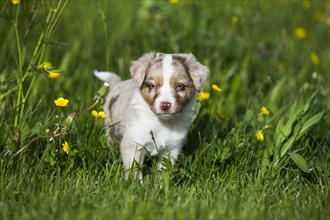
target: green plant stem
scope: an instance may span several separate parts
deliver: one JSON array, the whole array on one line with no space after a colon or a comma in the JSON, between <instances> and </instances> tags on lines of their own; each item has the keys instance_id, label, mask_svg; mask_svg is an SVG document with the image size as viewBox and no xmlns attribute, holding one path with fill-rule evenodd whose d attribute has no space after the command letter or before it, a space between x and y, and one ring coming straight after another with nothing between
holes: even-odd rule
<instances>
[{"instance_id":1,"label":"green plant stem","mask_svg":"<svg viewBox=\"0 0 330 220\"><path fill-rule=\"evenodd\" d=\"M18 18L19 4L17 7L16 13L16 17L14 22L15 32L16 43L17 47L18 57L18 64L17 62L18 70L18 76L17 81L18 87L16 103L17 109L16 107L16 112L14 122L14 126L15 128L18 126L21 115L20 113L23 105L23 84L22 63L22 57L20 41L19 36L18 25Z\"/></svg>"},{"instance_id":2,"label":"green plant stem","mask_svg":"<svg viewBox=\"0 0 330 220\"><path fill-rule=\"evenodd\" d=\"M108 31L105 15L102 9L101 4L98 4L99 8L99 12L102 20L104 34L105 42L105 57L106 69L110 68L109 67L109 63L110 57L108 46L109 46L109 40Z\"/></svg>"},{"instance_id":3,"label":"green plant stem","mask_svg":"<svg viewBox=\"0 0 330 220\"><path fill-rule=\"evenodd\" d=\"M57 28L60 20L61 19L61 15L63 14L64 9L68 3L70 1L64 1L63 3L63 0L60 0L57 5L56 10L58 10L54 13L51 12L49 13L54 15L51 19L49 23L53 24L52 25L49 29L49 36L56 31ZM55 16L57 14L57 17L54 22L53 20L56 16ZM48 22L48 17L47 20Z\"/></svg>"},{"instance_id":4,"label":"green plant stem","mask_svg":"<svg viewBox=\"0 0 330 220\"><path fill-rule=\"evenodd\" d=\"M21 94L21 101L20 105L19 118L21 119L23 116L26 102L33 87L36 78L35 74L29 84L29 86L25 95L24 96L23 89L23 83L25 79L26 78L24 76L23 79L21 82L20 86L22 91ZM41 34L36 48L33 55L31 63L34 63L38 59L36 58L41 55L38 54L43 54L45 47L43 44L44 36L44 32L41 33L43 34ZM28 76L29 69L31 65L30 63L25 75L26 76Z\"/></svg>"},{"instance_id":5,"label":"green plant stem","mask_svg":"<svg viewBox=\"0 0 330 220\"><path fill-rule=\"evenodd\" d=\"M53 12L49 12L47 19L47 25L51 25L43 31L40 36L36 47L33 54L31 61L26 70L24 76L22 69L23 68L22 63L22 56L20 43L19 38L19 34L17 26L18 16L18 7L17 9L15 27L16 41L18 49L18 64L19 68L18 87L17 98L16 102L17 110L15 117L14 127L17 127L21 118L23 117L26 102L30 94L35 82L36 76L34 75L31 81L25 94L24 95L23 84L25 80L29 75L29 70L30 72L31 65L36 63L39 58L38 64L40 63L46 48L45 41L49 39L51 35L55 30L56 26L58 23L55 18L55 14L52 18ZM60 1L57 8L60 8L60 12L57 14L61 15L64 9L68 2L67 0L61 8L62 1Z\"/></svg>"}]
</instances>

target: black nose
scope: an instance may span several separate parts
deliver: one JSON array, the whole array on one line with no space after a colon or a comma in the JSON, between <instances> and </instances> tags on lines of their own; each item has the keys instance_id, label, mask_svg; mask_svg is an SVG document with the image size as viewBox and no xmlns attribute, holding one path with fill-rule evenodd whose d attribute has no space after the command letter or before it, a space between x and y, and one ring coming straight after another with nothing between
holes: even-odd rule
<instances>
[{"instance_id":1,"label":"black nose","mask_svg":"<svg viewBox=\"0 0 330 220\"><path fill-rule=\"evenodd\" d=\"M170 110L171 106L171 103L166 101L162 102L160 104L160 109L164 111L166 111Z\"/></svg>"}]
</instances>

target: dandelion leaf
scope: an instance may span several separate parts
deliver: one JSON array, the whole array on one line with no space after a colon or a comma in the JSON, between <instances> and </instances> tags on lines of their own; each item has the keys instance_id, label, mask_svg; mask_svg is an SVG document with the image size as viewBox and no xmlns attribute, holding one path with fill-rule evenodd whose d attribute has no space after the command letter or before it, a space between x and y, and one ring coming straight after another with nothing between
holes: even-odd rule
<instances>
[{"instance_id":1,"label":"dandelion leaf","mask_svg":"<svg viewBox=\"0 0 330 220\"><path fill-rule=\"evenodd\" d=\"M324 114L323 110L322 112L319 113L315 115L311 118L306 121L303 125L299 134L298 138L299 138L304 134L313 126L319 122L322 118L322 117Z\"/></svg>"},{"instance_id":2,"label":"dandelion leaf","mask_svg":"<svg viewBox=\"0 0 330 220\"><path fill-rule=\"evenodd\" d=\"M290 157L299 168L300 169L305 172L308 173L310 172L306 161L302 156L296 153L292 152L293 153L289 153L289 155Z\"/></svg>"},{"instance_id":3,"label":"dandelion leaf","mask_svg":"<svg viewBox=\"0 0 330 220\"><path fill-rule=\"evenodd\" d=\"M292 131L294 123L296 122L297 118L296 116L291 116L289 120L284 126L284 122L283 120L279 121L281 124L278 123L279 128L276 128L277 132L276 135L276 140L275 142L277 146L281 145L290 135Z\"/></svg>"},{"instance_id":4,"label":"dandelion leaf","mask_svg":"<svg viewBox=\"0 0 330 220\"><path fill-rule=\"evenodd\" d=\"M311 105L312 102L316 96L316 94L319 92L317 91L313 93L309 98L305 104L302 110L301 114L302 114L306 113L309 109Z\"/></svg>"},{"instance_id":5,"label":"dandelion leaf","mask_svg":"<svg viewBox=\"0 0 330 220\"><path fill-rule=\"evenodd\" d=\"M275 146L279 146L280 143L283 138L285 138L283 134L282 135L282 131L284 126L284 118L280 118L277 123L275 131L275 135L276 139L275 142Z\"/></svg>"},{"instance_id":6,"label":"dandelion leaf","mask_svg":"<svg viewBox=\"0 0 330 220\"><path fill-rule=\"evenodd\" d=\"M301 98L296 101L292 104L290 113L290 117L287 123L283 126L283 120L280 120L277 126L276 131L276 138L275 142L276 146L278 146L282 144L287 140L288 140L290 135L292 135L295 124L296 125L297 121L304 121L300 119L310 110L310 108L311 104L315 97L317 93L318 92L314 92L309 98L304 105L302 98L301 100Z\"/></svg>"},{"instance_id":7,"label":"dandelion leaf","mask_svg":"<svg viewBox=\"0 0 330 220\"><path fill-rule=\"evenodd\" d=\"M319 113L308 119L308 117L307 115L301 118L301 120L295 126L293 134L283 146L281 150L280 157L283 157L286 152L293 146L294 142L298 140L305 134L306 134L309 129L320 121L324 113L323 111Z\"/></svg>"}]
</instances>

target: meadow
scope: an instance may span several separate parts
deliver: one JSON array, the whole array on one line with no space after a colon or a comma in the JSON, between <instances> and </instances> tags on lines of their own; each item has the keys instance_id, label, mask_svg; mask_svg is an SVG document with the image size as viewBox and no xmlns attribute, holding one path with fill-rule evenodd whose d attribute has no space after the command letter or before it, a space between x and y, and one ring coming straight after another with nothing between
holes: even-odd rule
<instances>
[{"instance_id":1,"label":"meadow","mask_svg":"<svg viewBox=\"0 0 330 220\"><path fill-rule=\"evenodd\" d=\"M234 1L170 0L149 1L25 0L0 0L0 219L263 219L329 219L330 213L330 71L330 1L324 1ZM198 94L197 116L190 131L188 141L176 165L172 167L165 160L166 171L157 171L155 158L149 158L144 170L144 182L123 179L121 159L117 147L107 148L103 120L92 111L102 111L103 98L107 91L102 82L93 75L94 70L105 70L117 73L124 79L130 78L130 63L149 51L169 53L192 53L211 70L203 93ZM60 96L69 101L59 100Z\"/></svg>"}]
</instances>

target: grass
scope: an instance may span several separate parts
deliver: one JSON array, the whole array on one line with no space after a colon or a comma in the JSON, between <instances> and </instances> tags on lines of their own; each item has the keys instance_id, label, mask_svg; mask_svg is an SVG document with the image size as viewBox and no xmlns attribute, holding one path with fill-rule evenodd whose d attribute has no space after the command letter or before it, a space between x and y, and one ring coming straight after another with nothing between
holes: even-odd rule
<instances>
[{"instance_id":1,"label":"grass","mask_svg":"<svg viewBox=\"0 0 330 220\"><path fill-rule=\"evenodd\" d=\"M73 218L77 219L110 218L116 219L121 218L186 218L190 219L203 218L279 218L287 218L301 216L305 218L326 218L329 213L326 204L327 189L313 185L299 177L291 179L291 177L271 179L257 185L253 175L245 174L241 176L237 175L237 170L221 172L213 172L216 177L204 178L195 175L193 180L180 183L172 182L167 194L162 181L157 180L154 176L146 178L143 185L136 183L128 183L120 180L120 167L116 164L94 171L80 169L69 174L61 173L61 171L50 173L37 173L32 170L24 169L20 174L9 180L15 182L6 189L11 192L7 197L8 202L3 209L3 215L15 219L34 219ZM117 175L111 172L111 168L116 170ZM32 177L26 180L26 175Z\"/></svg>"},{"instance_id":2,"label":"grass","mask_svg":"<svg viewBox=\"0 0 330 220\"><path fill-rule=\"evenodd\" d=\"M2 0L0 4L0 49L0 113L2 120L0 127L0 219L7 219L174 219L328 219L330 215L329 191L330 187L329 79L330 59L329 40L329 1L279 1L275 2L259 1L244 1L237 3L218 1L179 1L176 5L166 1L92 1L22 1L16 6L9 1ZM93 76L93 70L108 70L118 73L124 78L129 78L129 63L148 51L159 51L169 53L192 53L204 64L210 68L210 75L204 91L210 94L209 99L198 101L198 114L189 133L189 140L177 164L163 172L157 171L154 158L148 158L143 184L123 180L121 159L118 150L111 150L106 147L103 122L94 118L91 113L91 109L102 110L102 83ZM63 108L54 106L54 100L61 96L70 100L69 105ZM57 70L61 73L57 79L47 78L48 73ZM70 153L64 152L62 146L65 141L69 143ZM255 134L262 129L264 140L258 141ZM220 85L222 92L212 91L211 84ZM52 62L52 68L45 68L41 66L44 61ZM271 114L263 115L260 110L265 105ZM300 26L306 33L296 34Z\"/></svg>"}]
</instances>

